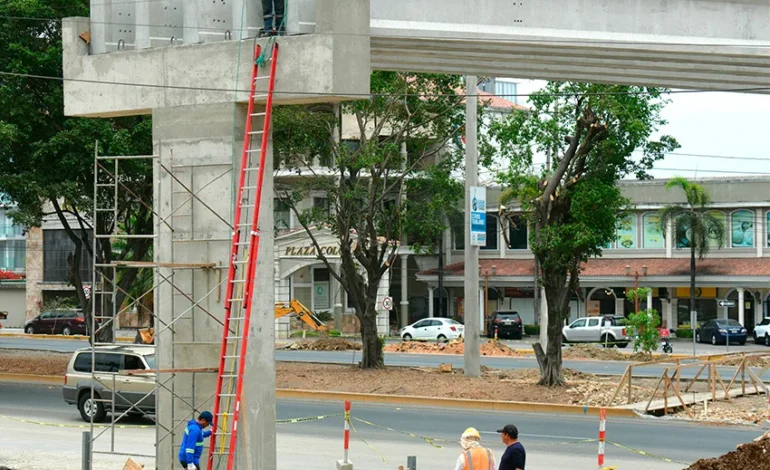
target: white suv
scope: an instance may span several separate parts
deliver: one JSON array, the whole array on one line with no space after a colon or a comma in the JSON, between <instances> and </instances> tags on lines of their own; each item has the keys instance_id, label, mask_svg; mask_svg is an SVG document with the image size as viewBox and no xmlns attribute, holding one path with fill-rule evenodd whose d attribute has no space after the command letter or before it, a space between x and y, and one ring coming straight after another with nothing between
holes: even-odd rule
<instances>
[{"instance_id":1,"label":"white suv","mask_svg":"<svg viewBox=\"0 0 770 470\"><path fill-rule=\"evenodd\" d=\"M754 342L757 344L763 343L767 346L770 346L770 317L765 317L762 322L755 326L753 334Z\"/></svg>"}]
</instances>

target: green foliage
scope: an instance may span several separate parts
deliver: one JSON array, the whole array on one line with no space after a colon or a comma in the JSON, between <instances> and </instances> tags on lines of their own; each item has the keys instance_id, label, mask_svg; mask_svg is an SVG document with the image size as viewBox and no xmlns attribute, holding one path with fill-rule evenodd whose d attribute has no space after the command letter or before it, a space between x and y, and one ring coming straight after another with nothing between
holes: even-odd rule
<instances>
[{"instance_id":1,"label":"green foliage","mask_svg":"<svg viewBox=\"0 0 770 470\"><path fill-rule=\"evenodd\" d=\"M677 338L685 338L692 339L693 337L693 330L688 328L678 328L675 333Z\"/></svg>"},{"instance_id":2,"label":"green foliage","mask_svg":"<svg viewBox=\"0 0 770 470\"><path fill-rule=\"evenodd\" d=\"M529 336L539 336L540 332L540 326L538 325L524 325L524 333Z\"/></svg>"},{"instance_id":3,"label":"green foliage","mask_svg":"<svg viewBox=\"0 0 770 470\"><path fill-rule=\"evenodd\" d=\"M704 258L713 247L720 248L724 245L726 229L724 220L709 210L711 199L707 191L699 184L693 183L682 177L677 177L670 180L666 185L666 189L680 189L684 192L686 199L686 204L666 206L662 211L660 220L661 228L665 233L672 224L676 238L677 248L691 248L700 259Z\"/></svg>"},{"instance_id":4,"label":"green foliage","mask_svg":"<svg viewBox=\"0 0 770 470\"><path fill-rule=\"evenodd\" d=\"M325 323L332 321L334 318L333 312L329 311L322 311L320 312L314 312L315 316L321 321Z\"/></svg>"},{"instance_id":5,"label":"green foliage","mask_svg":"<svg viewBox=\"0 0 770 470\"><path fill-rule=\"evenodd\" d=\"M658 328L660 324L658 313L655 309L648 309L626 316L625 325L628 331L628 335L634 338L634 352L640 351L649 354L657 350L660 342L660 334ZM646 298L647 294L651 291L649 288L629 289L626 294L629 301L633 302L636 299Z\"/></svg>"},{"instance_id":6,"label":"green foliage","mask_svg":"<svg viewBox=\"0 0 770 470\"><path fill-rule=\"evenodd\" d=\"M615 241L617 227L626 215L629 203L617 186L618 180L631 174L643 180L654 163L679 146L675 139L669 136L654 137L665 123L660 113L667 102L658 88L563 82L549 82L545 88L531 96L529 112L515 113L507 119L491 126L492 137L499 143L501 157L505 159L508 169L497 176L505 190L501 200L507 207L504 217L525 217L531 222L530 245L542 268L539 284L544 287L549 308L549 336L546 354L536 348L541 369L541 385L561 385L561 326L568 313L569 293L577 289L581 267L590 257L601 256L603 246ZM549 154L554 162L550 169L534 165L534 156Z\"/></svg>"}]
</instances>

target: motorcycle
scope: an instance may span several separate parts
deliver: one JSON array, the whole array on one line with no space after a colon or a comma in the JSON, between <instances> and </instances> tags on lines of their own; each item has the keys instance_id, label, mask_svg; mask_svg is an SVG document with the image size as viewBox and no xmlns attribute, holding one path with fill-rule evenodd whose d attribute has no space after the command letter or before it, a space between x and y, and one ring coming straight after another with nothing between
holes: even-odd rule
<instances>
[{"instance_id":1,"label":"motorcycle","mask_svg":"<svg viewBox=\"0 0 770 470\"><path fill-rule=\"evenodd\" d=\"M660 329L660 339L662 346L663 353L670 354L674 351L669 339L670 334L668 329Z\"/></svg>"}]
</instances>

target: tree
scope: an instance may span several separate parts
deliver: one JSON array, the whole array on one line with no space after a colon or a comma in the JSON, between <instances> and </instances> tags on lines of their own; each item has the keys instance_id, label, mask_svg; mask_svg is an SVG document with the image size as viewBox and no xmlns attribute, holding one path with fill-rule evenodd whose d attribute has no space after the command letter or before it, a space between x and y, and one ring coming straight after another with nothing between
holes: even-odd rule
<instances>
[{"instance_id":1,"label":"tree","mask_svg":"<svg viewBox=\"0 0 770 470\"><path fill-rule=\"evenodd\" d=\"M517 113L503 121L492 125L491 134L498 143L500 154L508 160L508 170L498 176L505 189L501 202L507 206L503 215L508 218L525 217L534 228L530 236L530 246L543 271L537 283L544 288L548 311L546 351L539 342L533 345L541 372L540 384L550 386L563 385L561 346L562 328L567 317L570 296L579 286L579 275L583 265L590 257L601 256L602 248L615 240L617 226L625 214L628 204L617 186L618 179L631 174L646 179L646 171L667 152L678 148L677 141L668 135L653 140L651 136L665 123L659 114L666 102L660 89L596 84L549 82L545 88L530 97L531 110ZM535 167L534 155L543 153L553 156L553 168Z\"/></svg>"},{"instance_id":2,"label":"tree","mask_svg":"<svg viewBox=\"0 0 770 470\"><path fill-rule=\"evenodd\" d=\"M130 234L152 234L152 164L146 160L121 163L121 194L116 202L111 195L99 196L100 207L118 207L117 221L103 211L95 228L90 215L93 210L94 154L96 141L102 154L117 155L140 155L152 152L151 123L149 118L90 119L64 117L62 81L3 74L0 78L0 191L6 199L15 203L17 208L10 214L15 221L28 227L40 226L44 217L50 215L58 217L74 246L67 259L69 268L68 278L84 311L91 311L83 287L79 267L85 252L98 263L109 263L113 260L143 260L152 243L151 239L130 239L123 250L114 255L111 239L98 239L94 250L93 232L108 233L119 226ZM88 2L84 0L10 0L0 4L0 72L46 76L62 76L61 17L88 16ZM117 288L117 305L121 305L138 273L134 270L120 276ZM97 341L111 341L111 328L102 328L97 335ZM108 290L115 281L113 273L102 270ZM106 315L112 312L111 304L105 304L101 314ZM130 196L124 188L129 188L137 197ZM87 314L89 332L93 329Z\"/></svg>"},{"instance_id":3,"label":"tree","mask_svg":"<svg viewBox=\"0 0 770 470\"><path fill-rule=\"evenodd\" d=\"M656 310L649 307L642 311L637 311L626 318L625 323L629 332L628 335L634 338L634 351L637 352L640 350L649 355L658 348L660 341L660 334L658 330L660 323L660 319ZM651 290L648 288L631 289L627 293L627 297L630 302L645 298Z\"/></svg>"},{"instance_id":4,"label":"tree","mask_svg":"<svg viewBox=\"0 0 770 470\"><path fill-rule=\"evenodd\" d=\"M447 215L463 196L462 185L453 175L460 159L450 143L460 134L464 119L461 98L454 93L460 85L458 77L438 75L408 75L390 72L374 72L372 76L372 95L370 99L351 102L334 109L322 108L286 107L275 110L275 145L277 159L283 166L305 174L303 178L276 180L276 193L295 213L314 246L317 259L324 263L346 293L360 323L363 343L362 369L383 367L382 346L377 334L377 298L378 288L393 262L399 246L406 240L419 249L430 251L447 226ZM338 273L318 242L316 231L321 228L329 229L339 240L341 265ZM300 202L307 199L312 190L325 192L329 208L303 208ZM342 115L354 120L355 136L347 140L340 138L340 123ZM315 156L330 163L331 172L318 173L311 163Z\"/></svg>"},{"instance_id":5,"label":"tree","mask_svg":"<svg viewBox=\"0 0 770 470\"><path fill-rule=\"evenodd\" d=\"M724 244L726 228L724 222L708 210L711 201L710 194L699 184L693 183L682 177L675 177L667 183L666 190L678 188L684 192L686 200L685 205L674 205L665 207L662 211L660 221L662 231L665 233L672 228L675 234L677 248L690 248L690 309L691 315L695 312L696 258L703 259L713 247L721 248ZM691 318L692 322L697 322L697 318ZM691 327L694 333L695 324Z\"/></svg>"}]
</instances>

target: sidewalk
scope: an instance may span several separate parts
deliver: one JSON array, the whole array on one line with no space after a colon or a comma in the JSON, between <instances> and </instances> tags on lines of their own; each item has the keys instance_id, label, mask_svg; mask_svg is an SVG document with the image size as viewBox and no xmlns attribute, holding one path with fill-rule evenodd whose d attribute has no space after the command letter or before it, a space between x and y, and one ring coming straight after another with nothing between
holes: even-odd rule
<instances>
[{"instance_id":1,"label":"sidewalk","mask_svg":"<svg viewBox=\"0 0 770 470\"><path fill-rule=\"evenodd\" d=\"M29 335L24 332L23 328L8 328L4 327L0 329L0 337L24 337L38 339L69 340L79 340L84 341L88 340L87 336L77 335L66 336L59 334L55 335L45 334L39 334ZM136 330L120 329L117 332L117 338L118 342L133 342L136 335Z\"/></svg>"}]
</instances>

